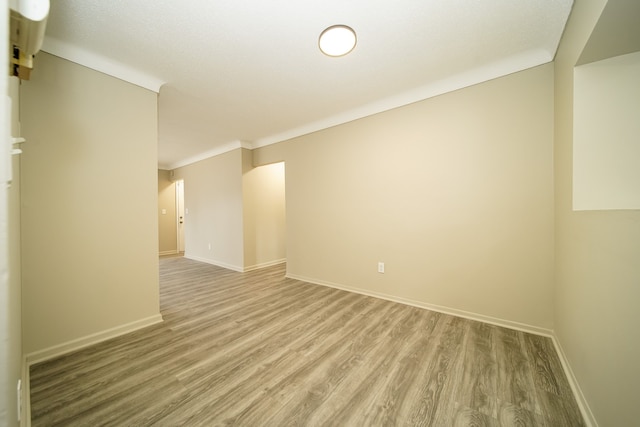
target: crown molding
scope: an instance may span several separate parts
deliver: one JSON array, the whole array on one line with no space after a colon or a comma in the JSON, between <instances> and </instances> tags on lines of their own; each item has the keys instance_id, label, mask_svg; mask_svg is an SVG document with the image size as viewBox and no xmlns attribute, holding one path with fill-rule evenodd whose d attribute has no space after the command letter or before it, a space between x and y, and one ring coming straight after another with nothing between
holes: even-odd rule
<instances>
[{"instance_id":1,"label":"crown molding","mask_svg":"<svg viewBox=\"0 0 640 427\"><path fill-rule=\"evenodd\" d=\"M236 140L236 141L229 142L212 149L176 162L164 165L158 165L159 169L170 170L176 169L182 167L213 157L241 148L252 150L253 148L252 144L245 141Z\"/></svg>"},{"instance_id":2,"label":"crown molding","mask_svg":"<svg viewBox=\"0 0 640 427\"><path fill-rule=\"evenodd\" d=\"M154 76L146 74L126 65L59 40L49 36L44 39L43 45L41 50L46 52L94 70L111 76L154 92L159 93L161 86L167 82Z\"/></svg>"},{"instance_id":3,"label":"crown molding","mask_svg":"<svg viewBox=\"0 0 640 427\"><path fill-rule=\"evenodd\" d=\"M481 66L399 94L389 97L316 121L276 134L257 139L251 143L237 140L223 144L215 148L170 164L158 165L162 168L174 169L240 148L254 149L274 144L336 126L421 101L444 94L548 63L553 60L553 54L541 49L537 49L513 55L505 59ZM165 82L158 78L138 71L128 66L48 36L44 40L42 50L49 53L152 91L158 93Z\"/></svg>"},{"instance_id":4,"label":"crown molding","mask_svg":"<svg viewBox=\"0 0 640 427\"><path fill-rule=\"evenodd\" d=\"M454 75L427 85L370 103L357 108L277 134L258 139L252 143L254 149L270 145L339 125L417 102L440 95L508 75L547 63L553 60L553 55L546 50L533 50L511 56L503 60L478 67L472 70Z\"/></svg>"}]
</instances>

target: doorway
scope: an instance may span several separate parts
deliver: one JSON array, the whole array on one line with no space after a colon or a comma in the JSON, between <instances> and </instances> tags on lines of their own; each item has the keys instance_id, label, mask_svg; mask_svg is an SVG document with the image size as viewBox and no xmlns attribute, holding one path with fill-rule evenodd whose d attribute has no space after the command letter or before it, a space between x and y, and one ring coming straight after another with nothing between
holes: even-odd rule
<instances>
[{"instance_id":1,"label":"doorway","mask_svg":"<svg viewBox=\"0 0 640 427\"><path fill-rule=\"evenodd\" d=\"M184 192L184 180L179 180L175 182L176 196L176 215L177 237L177 251L183 255L185 251L185 235L184 231L185 225Z\"/></svg>"},{"instance_id":2,"label":"doorway","mask_svg":"<svg viewBox=\"0 0 640 427\"><path fill-rule=\"evenodd\" d=\"M286 262L286 227L285 162L280 162L258 166L245 173L243 178L244 206L243 214L244 218L244 270L248 271Z\"/></svg>"}]
</instances>

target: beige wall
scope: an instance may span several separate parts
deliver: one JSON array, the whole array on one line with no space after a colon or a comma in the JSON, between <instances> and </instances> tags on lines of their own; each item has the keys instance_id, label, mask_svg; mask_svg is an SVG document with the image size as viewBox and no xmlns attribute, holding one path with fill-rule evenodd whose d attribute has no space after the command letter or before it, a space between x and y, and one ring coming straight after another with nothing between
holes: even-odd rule
<instances>
[{"instance_id":1,"label":"beige wall","mask_svg":"<svg viewBox=\"0 0 640 427\"><path fill-rule=\"evenodd\" d=\"M158 170L158 214L159 236L159 253L164 254L177 253L177 238L176 205L176 187L174 182L170 178L170 172L166 170Z\"/></svg>"},{"instance_id":2,"label":"beige wall","mask_svg":"<svg viewBox=\"0 0 640 427\"><path fill-rule=\"evenodd\" d=\"M115 328L159 318L157 191L157 94L45 53L40 53L36 59L34 76L20 88L22 131L27 140L22 157L22 233L23 346L26 354L45 350Z\"/></svg>"},{"instance_id":3,"label":"beige wall","mask_svg":"<svg viewBox=\"0 0 640 427\"><path fill-rule=\"evenodd\" d=\"M380 295L389 295L412 301L545 328L552 328L553 228L552 138L553 134L553 66L549 64L509 76L254 151L254 165L286 160L287 274L315 282L338 285ZM377 262L386 262L386 273L377 273Z\"/></svg>"},{"instance_id":4,"label":"beige wall","mask_svg":"<svg viewBox=\"0 0 640 427\"><path fill-rule=\"evenodd\" d=\"M576 2L557 55L555 70L555 168L556 256L555 331L590 407L600 426L628 426L637 424L638 382L640 378L640 341L638 337L640 289L640 211L572 211L573 69L605 5L605 0L587 2L581 1ZM614 33L618 28L610 28Z\"/></svg>"},{"instance_id":5,"label":"beige wall","mask_svg":"<svg viewBox=\"0 0 640 427\"><path fill-rule=\"evenodd\" d=\"M640 51L583 65L574 69L574 101L573 174L573 209L578 210L595 210L640 209L640 119Z\"/></svg>"},{"instance_id":6,"label":"beige wall","mask_svg":"<svg viewBox=\"0 0 640 427\"><path fill-rule=\"evenodd\" d=\"M283 162L271 164L253 168L251 152L244 149L243 184L244 242L244 269L249 270L266 266L285 261L286 257L285 175L285 166Z\"/></svg>"},{"instance_id":7,"label":"beige wall","mask_svg":"<svg viewBox=\"0 0 640 427\"><path fill-rule=\"evenodd\" d=\"M239 271L243 269L243 222L242 169L242 150L239 149L174 170L174 179L184 179L185 208L189 212L185 214L185 257L210 263Z\"/></svg>"},{"instance_id":8,"label":"beige wall","mask_svg":"<svg viewBox=\"0 0 640 427\"><path fill-rule=\"evenodd\" d=\"M254 169L252 165L252 151L244 149L239 149L220 155L174 170L174 179L184 179L185 209L189 211L185 216L185 257L240 271L245 271L270 265L284 261L286 256L285 237L285 209L284 164L272 165Z\"/></svg>"}]
</instances>

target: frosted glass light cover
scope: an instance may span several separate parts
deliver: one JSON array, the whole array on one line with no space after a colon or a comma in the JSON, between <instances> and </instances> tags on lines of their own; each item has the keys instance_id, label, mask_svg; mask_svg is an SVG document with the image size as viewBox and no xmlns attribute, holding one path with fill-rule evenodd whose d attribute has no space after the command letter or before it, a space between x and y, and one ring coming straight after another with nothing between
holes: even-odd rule
<instances>
[{"instance_id":1,"label":"frosted glass light cover","mask_svg":"<svg viewBox=\"0 0 640 427\"><path fill-rule=\"evenodd\" d=\"M357 40L356 35L353 29L345 25L334 25L324 30L319 37L319 48L325 55L336 57L346 55L354 49Z\"/></svg>"}]
</instances>

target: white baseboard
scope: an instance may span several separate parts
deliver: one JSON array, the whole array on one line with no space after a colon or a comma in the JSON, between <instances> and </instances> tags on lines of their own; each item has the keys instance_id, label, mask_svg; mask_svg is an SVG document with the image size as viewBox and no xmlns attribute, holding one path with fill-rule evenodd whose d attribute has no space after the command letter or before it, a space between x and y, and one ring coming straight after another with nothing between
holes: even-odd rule
<instances>
[{"instance_id":1,"label":"white baseboard","mask_svg":"<svg viewBox=\"0 0 640 427\"><path fill-rule=\"evenodd\" d=\"M209 259L185 253L184 256L185 258L209 264L224 268L238 272L247 272L256 270L284 263L286 262L286 258L262 263L247 267L242 267L230 264L220 261Z\"/></svg>"},{"instance_id":2,"label":"white baseboard","mask_svg":"<svg viewBox=\"0 0 640 427\"><path fill-rule=\"evenodd\" d=\"M256 264L252 266L244 267L243 271L246 272L252 271L277 265L282 264L286 262L286 258L281 259L258 264Z\"/></svg>"},{"instance_id":3,"label":"white baseboard","mask_svg":"<svg viewBox=\"0 0 640 427\"><path fill-rule=\"evenodd\" d=\"M153 316L125 324L83 337L50 347L45 349L30 353L25 356L27 368L32 365L38 363L72 352L103 341L113 338L162 322L164 318L159 314Z\"/></svg>"},{"instance_id":4,"label":"white baseboard","mask_svg":"<svg viewBox=\"0 0 640 427\"><path fill-rule=\"evenodd\" d=\"M554 332L551 338L564 370L567 378L572 390L587 427L598 427L598 424L585 397L573 372L570 364L557 336Z\"/></svg>"},{"instance_id":5,"label":"white baseboard","mask_svg":"<svg viewBox=\"0 0 640 427\"><path fill-rule=\"evenodd\" d=\"M493 317L395 296L287 273L286 277L314 284L343 290L442 313L504 327L551 338L587 427L599 427L597 422L580 387L558 338L553 330ZM158 314L150 317L71 341L29 354L24 357L22 369L23 399L22 417L20 427L31 427L30 394L30 366L67 353L128 333L162 322L162 316ZM243 272L239 267L233 266L227 264L185 254L186 258L211 264L236 271ZM245 268L245 272L284 263L287 259L282 259Z\"/></svg>"},{"instance_id":6,"label":"white baseboard","mask_svg":"<svg viewBox=\"0 0 640 427\"><path fill-rule=\"evenodd\" d=\"M583 417L587 427L598 427L598 424L577 381L564 352L555 333L552 329L548 329L512 321L451 308L408 299L404 298L324 281L287 273L287 277L298 280L310 283L334 288L369 296L403 304L482 322L520 331L548 337L551 338Z\"/></svg>"},{"instance_id":7,"label":"white baseboard","mask_svg":"<svg viewBox=\"0 0 640 427\"><path fill-rule=\"evenodd\" d=\"M22 383L22 397L21 401L22 403L20 421L20 427L31 427L31 419L30 396L30 377L29 366L27 362L26 357L23 356L21 377Z\"/></svg>"},{"instance_id":8,"label":"white baseboard","mask_svg":"<svg viewBox=\"0 0 640 427\"><path fill-rule=\"evenodd\" d=\"M493 317L466 311L405 298L396 296L338 284L291 274L287 273L287 277L311 283L343 290L373 297L429 310L482 322L538 335L549 337L553 336L553 330L522 323Z\"/></svg>"},{"instance_id":9,"label":"white baseboard","mask_svg":"<svg viewBox=\"0 0 640 427\"><path fill-rule=\"evenodd\" d=\"M205 263L213 265L231 270L239 272L244 272L243 267L233 265L220 261L204 258L185 253L184 256L185 258Z\"/></svg>"},{"instance_id":10,"label":"white baseboard","mask_svg":"<svg viewBox=\"0 0 640 427\"><path fill-rule=\"evenodd\" d=\"M180 252L177 250L170 250L168 251L163 251L159 252L159 256L163 256L172 255L178 254Z\"/></svg>"}]
</instances>

